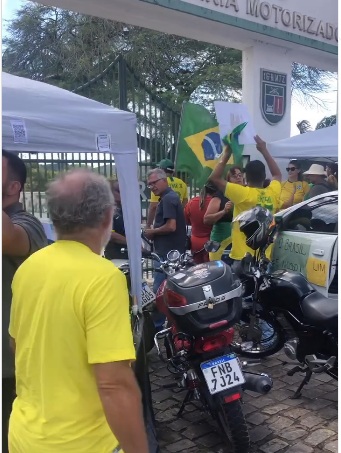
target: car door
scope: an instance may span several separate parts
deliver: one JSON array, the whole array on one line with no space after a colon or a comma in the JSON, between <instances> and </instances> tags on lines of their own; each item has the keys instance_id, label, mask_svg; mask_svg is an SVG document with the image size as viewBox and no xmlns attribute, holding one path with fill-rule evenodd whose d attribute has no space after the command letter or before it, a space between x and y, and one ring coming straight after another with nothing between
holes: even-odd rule
<instances>
[{"instance_id":1,"label":"car door","mask_svg":"<svg viewBox=\"0 0 341 453\"><path fill-rule=\"evenodd\" d=\"M278 214L277 220L279 224L279 233L274 244L272 256L273 269L286 269L301 272L316 289L327 297L333 297L337 292L337 262L338 198L336 194L315 198L283 212L283 214Z\"/></svg>"}]
</instances>

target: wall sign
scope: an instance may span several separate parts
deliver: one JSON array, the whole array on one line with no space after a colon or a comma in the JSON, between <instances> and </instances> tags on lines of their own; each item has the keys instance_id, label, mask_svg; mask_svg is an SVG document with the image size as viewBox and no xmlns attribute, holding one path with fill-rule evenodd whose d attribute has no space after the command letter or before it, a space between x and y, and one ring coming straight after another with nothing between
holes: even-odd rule
<instances>
[{"instance_id":1,"label":"wall sign","mask_svg":"<svg viewBox=\"0 0 341 453\"><path fill-rule=\"evenodd\" d=\"M326 4L323 8L318 4L317 0L301 0L298 2L295 0L277 1L278 4L268 1L256 0L181 0L184 2L189 3L220 12L224 14L243 19L297 35L304 36L322 42L328 42L336 46L338 39L337 12L337 2L334 0L335 4L335 9L331 8L333 2L328 0ZM298 6L299 10L295 10Z\"/></svg>"},{"instance_id":2,"label":"wall sign","mask_svg":"<svg viewBox=\"0 0 341 453\"><path fill-rule=\"evenodd\" d=\"M261 89L260 106L263 117L268 124L275 125L281 121L285 113L287 97L287 74L263 69L261 69L261 74L260 78L261 84Z\"/></svg>"}]
</instances>

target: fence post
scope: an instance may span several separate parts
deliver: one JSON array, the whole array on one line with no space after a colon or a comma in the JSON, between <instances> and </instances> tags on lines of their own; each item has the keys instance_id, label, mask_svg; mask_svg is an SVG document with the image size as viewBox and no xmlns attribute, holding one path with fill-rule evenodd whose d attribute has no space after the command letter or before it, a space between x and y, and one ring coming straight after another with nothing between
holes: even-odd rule
<instances>
[{"instance_id":1,"label":"fence post","mask_svg":"<svg viewBox=\"0 0 341 453\"><path fill-rule=\"evenodd\" d=\"M123 57L121 56L120 55L118 62L118 71L119 93L119 109L124 110L128 110L127 105L128 104L127 99L127 66L125 61Z\"/></svg>"}]
</instances>

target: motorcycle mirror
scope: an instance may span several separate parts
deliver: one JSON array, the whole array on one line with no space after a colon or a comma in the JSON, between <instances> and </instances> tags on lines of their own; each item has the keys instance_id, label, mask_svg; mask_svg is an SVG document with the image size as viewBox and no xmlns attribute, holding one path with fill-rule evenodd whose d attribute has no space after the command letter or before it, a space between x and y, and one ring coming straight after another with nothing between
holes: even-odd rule
<instances>
[{"instance_id":1,"label":"motorcycle mirror","mask_svg":"<svg viewBox=\"0 0 341 453\"><path fill-rule=\"evenodd\" d=\"M212 240L205 242L204 249L208 252L217 252L220 247L220 243L216 241L210 241Z\"/></svg>"},{"instance_id":2,"label":"motorcycle mirror","mask_svg":"<svg viewBox=\"0 0 341 453\"><path fill-rule=\"evenodd\" d=\"M168 252L167 257L168 261L172 262L176 262L180 257L181 256L179 251L177 250L172 250Z\"/></svg>"},{"instance_id":3,"label":"motorcycle mirror","mask_svg":"<svg viewBox=\"0 0 341 453\"><path fill-rule=\"evenodd\" d=\"M280 215L275 215L274 218L276 225L281 225L283 221L283 217Z\"/></svg>"}]
</instances>

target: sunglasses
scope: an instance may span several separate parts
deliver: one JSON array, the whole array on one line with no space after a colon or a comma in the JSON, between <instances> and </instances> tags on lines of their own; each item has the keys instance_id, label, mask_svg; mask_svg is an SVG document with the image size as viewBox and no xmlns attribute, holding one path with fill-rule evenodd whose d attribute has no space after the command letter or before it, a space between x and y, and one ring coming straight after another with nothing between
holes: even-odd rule
<instances>
[{"instance_id":1,"label":"sunglasses","mask_svg":"<svg viewBox=\"0 0 341 453\"><path fill-rule=\"evenodd\" d=\"M286 168L287 173L288 172L291 171L295 171L296 169L296 167L290 167Z\"/></svg>"}]
</instances>

